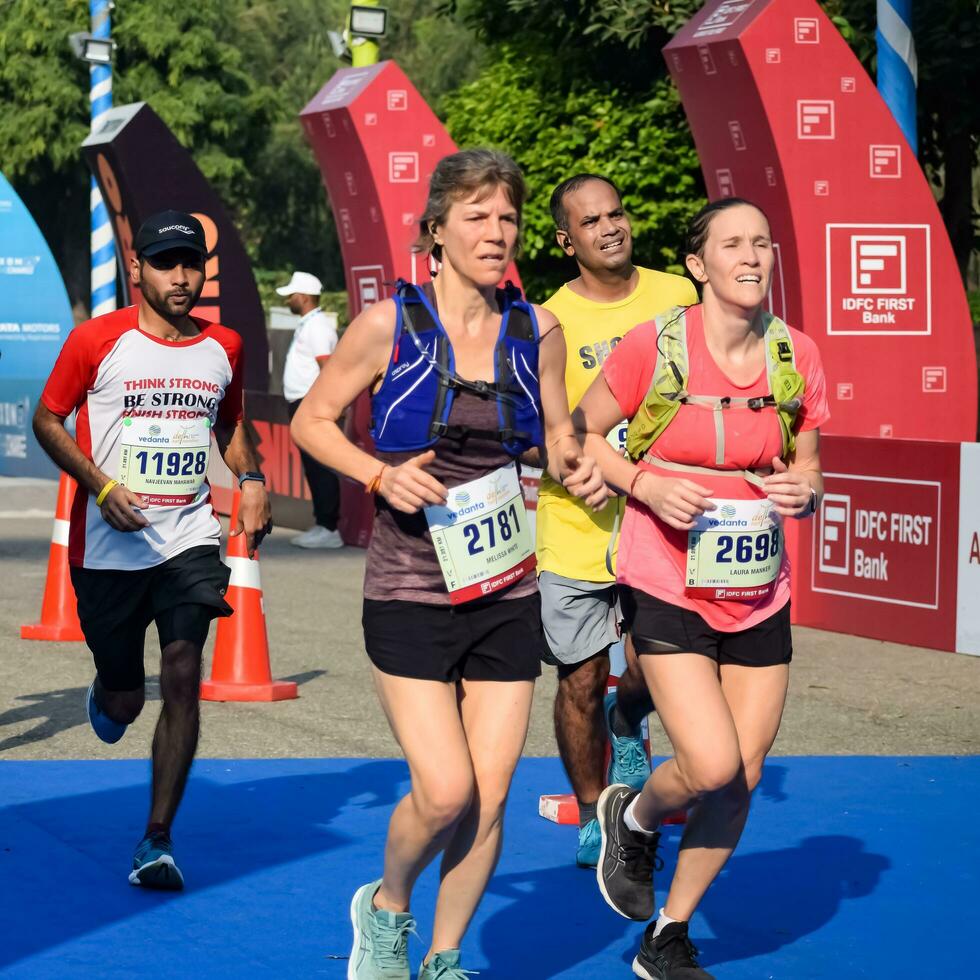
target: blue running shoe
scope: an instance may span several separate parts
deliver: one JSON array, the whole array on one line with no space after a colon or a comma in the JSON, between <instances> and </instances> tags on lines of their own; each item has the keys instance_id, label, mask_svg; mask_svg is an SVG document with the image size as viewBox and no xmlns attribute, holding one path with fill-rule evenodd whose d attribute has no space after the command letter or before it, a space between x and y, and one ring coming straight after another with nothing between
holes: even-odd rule
<instances>
[{"instance_id":1,"label":"blue running shoe","mask_svg":"<svg viewBox=\"0 0 980 980\"><path fill-rule=\"evenodd\" d=\"M593 869L597 867L601 846L601 834L598 820L594 818L579 828L578 845L576 856L576 863L579 867Z\"/></svg>"},{"instance_id":2,"label":"blue running shoe","mask_svg":"<svg viewBox=\"0 0 980 980\"><path fill-rule=\"evenodd\" d=\"M95 699L95 683L94 679L86 694L86 708L89 721L94 732L104 743L113 744L119 741L127 729L128 725L114 721L99 709Z\"/></svg>"},{"instance_id":3,"label":"blue running shoe","mask_svg":"<svg viewBox=\"0 0 980 980\"><path fill-rule=\"evenodd\" d=\"M624 784L637 791L642 789L651 772L650 764L641 734L619 737L614 734L611 723L611 715L616 703L616 691L606 694L604 701L604 713L611 749L607 780L608 785Z\"/></svg>"},{"instance_id":4,"label":"blue running shoe","mask_svg":"<svg viewBox=\"0 0 980 980\"><path fill-rule=\"evenodd\" d=\"M358 888L351 903L351 918L354 934L353 946L348 965L347 980L411 980L407 949L409 934L416 934L414 917L410 912L398 913L374 908L373 899L380 887L381 879Z\"/></svg>"},{"instance_id":5,"label":"blue running shoe","mask_svg":"<svg viewBox=\"0 0 980 980\"><path fill-rule=\"evenodd\" d=\"M460 968L460 949L452 949L437 952L428 963L421 966L417 976L417 980L465 980L469 977L477 975L479 971L468 971Z\"/></svg>"},{"instance_id":6,"label":"blue running shoe","mask_svg":"<svg viewBox=\"0 0 980 980\"><path fill-rule=\"evenodd\" d=\"M182 890L184 886L183 876L175 864L172 852L172 842L168 834L163 832L156 832L146 835L137 847L133 860L133 869L129 876L129 882L134 885L160 890Z\"/></svg>"}]
</instances>

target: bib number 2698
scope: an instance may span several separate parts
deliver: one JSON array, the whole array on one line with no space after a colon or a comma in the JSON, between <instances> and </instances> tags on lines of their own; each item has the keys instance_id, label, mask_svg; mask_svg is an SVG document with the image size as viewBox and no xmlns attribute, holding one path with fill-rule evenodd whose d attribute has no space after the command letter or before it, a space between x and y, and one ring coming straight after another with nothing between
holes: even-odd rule
<instances>
[{"instance_id":1,"label":"bib number 2698","mask_svg":"<svg viewBox=\"0 0 980 980\"><path fill-rule=\"evenodd\" d=\"M716 536L717 553L715 559L716 563L721 564L736 562L742 565L753 561L763 562L779 552L780 542L779 526L775 526L767 533L746 534L735 536L722 534Z\"/></svg>"},{"instance_id":2,"label":"bib number 2698","mask_svg":"<svg viewBox=\"0 0 980 980\"><path fill-rule=\"evenodd\" d=\"M782 529L778 518L768 500L717 500L715 509L702 515L688 535L685 592L688 596L718 600L755 601L763 598L772 592L780 572L783 553Z\"/></svg>"}]
</instances>

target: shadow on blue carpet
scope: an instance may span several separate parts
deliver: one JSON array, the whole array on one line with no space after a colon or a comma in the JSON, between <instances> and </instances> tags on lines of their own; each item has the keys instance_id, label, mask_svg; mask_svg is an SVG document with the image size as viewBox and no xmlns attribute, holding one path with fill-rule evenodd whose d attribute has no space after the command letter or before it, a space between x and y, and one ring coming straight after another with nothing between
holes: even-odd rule
<instances>
[{"instance_id":1,"label":"shadow on blue carpet","mask_svg":"<svg viewBox=\"0 0 980 980\"><path fill-rule=\"evenodd\" d=\"M148 803L148 764L141 762L0 762L0 887L5 907L0 920L0 975L36 979L60 977L345 977L350 941L348 902L357 886L380 875L382 844L391 808L406 788L406 767L398 760L199 760L174 832L175 854L188 882L185 893L164 896L128 886L126 876ZM931 946L928 976L971 976L968 917L978 883L980 761L976 758L851 758L776 758L766 768L741 846L702 904L691 930L705 966L721 980L922 977L921 967L903 954L913 913L916 931L946 937ZM463 947L466 968L509 980L626 978L643 929L608 910L597 893L594 874L574 867L575 828L552 825L535 815L540 792L562 792L567 784L556 759L525 759L516 774L508 815L503 858ZM423 939L430 934L438 871L432 867L419 881L414 905ZM676 857L679 827L664 834L660 901ZM426 948L419 942L412 947L413 967Z\"/></svg>"}]
</instances>

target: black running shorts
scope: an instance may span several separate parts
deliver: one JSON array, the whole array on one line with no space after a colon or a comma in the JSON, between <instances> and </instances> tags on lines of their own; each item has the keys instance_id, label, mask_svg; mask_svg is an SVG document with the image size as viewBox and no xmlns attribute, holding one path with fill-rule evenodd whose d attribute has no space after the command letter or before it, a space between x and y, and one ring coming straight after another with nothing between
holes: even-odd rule
<instances>
[{"instance_id":1,"label":"black running shorts","mask_svg":"<svg viewBox=\"0 0 980 980\"><path fill-rule=\"evenodd\" d=\"M622 584L620 596L627 631L631 634L637 654L655 655L689 652L702 654L715 660L719 665L730 664L753 667L787 664L792 660L792 644L789 603L762 622L740 632L727 632L714 629L698 614Z\"/></svg>"},{"instance_id":2,"label":"black running shorts","mask_svg":"<svg viewBox=\"0 0 980 980\"><path fill-rule=\"evenodd\" d=\"M71 567L71 577L78 602L78 612L83 634L92 653L101 684L108 691L130 691L142 688L144 681L143 653L146 630L151 621L156 621L161 650L179 639L203 648L212 618L230 615L233 611L224 598L231 571L220 559L219 547L205 545L189 549L154 567L135 570L102 570Z\"/></svg>"},{"instance_id":3,"label":"black running shorts","mask_svg":"<svg viewBox=\"0 0 980 980\"><path fill-rule=\"evenodd\" d=\"M539 594L524 597L463 604L455 607L397 600L364 600L362 620L367 653L373 664L384 673L418 679L454 682L461 679L499 681L533 680L541 674L540 660L545 649L541 622Z\"/></svg>"}]
</instances>

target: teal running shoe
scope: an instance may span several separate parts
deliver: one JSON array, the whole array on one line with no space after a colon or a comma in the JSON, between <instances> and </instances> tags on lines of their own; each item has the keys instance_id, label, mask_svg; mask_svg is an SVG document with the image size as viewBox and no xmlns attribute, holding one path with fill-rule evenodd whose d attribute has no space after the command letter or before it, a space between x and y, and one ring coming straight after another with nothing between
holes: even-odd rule
<instances>
[{"instance_id":1,"label":"teal running shoe","mask_svg":"<svg viewBox=\"0 0 980 980\"><path fill-rule=\"evenodd\" d=\"M601 847L601 834L598 820L594 818L579 828L578 845L576 856L576 863L579 867L593 869L597 866Z\"/></svg>"},{"instance_id":2,"label":"teal running shoe","mask_svg":"<svg viewBox=\"0 0 980 980\"><path fill-rule=\"evenodd\" d=\"M351 918L354 934L354 940L347 973L348 980L411 980L407 952L408 936L416 933L416 920L411 913L397 913L373 908L373 899L380 887L381 879L358 888L351 903Z\"/></svg>"},{"instance_id":3,"label":"teal running shoe","mask_svg":"<svg viewBox=\"0 0 980 980\"><path fill-rule=\"evenodd\" d=\"M129 882L133 885L160 890L182 890L184 886L183 876L174 861L172 850L172 842L168 834L163 832L154 832L144 837L137 847L133 860L133 869L129 876Z\"/></svg>"},{"instance_id":4,"label":"teal running shoe","mask_svg":"<svg viewBox=\"0 0 980 980\"><path fill-rule=\"evenodd\" d=\"M416 980L464 980L468 977L478 975L478 971L468 971L460 968L460 949L455 949L441 951L435 954L428 964L423 964L420 968Z\"/></svg>"},{"instance_id":5,"label":"teal running shoe","mask_svg":"<svg viewBox=\"0 0 980 980\"><path fill-rule=\"evenodd\" d=\"M616 703L616 691L606 694L604 701L604 713L611 750L607 778L607 785L624 784L637 791L642 789L651 772L650 764L640 731L633 735L619 737L614 734L611 723L611 715Z\"/></svg>"},{"instance_id":6,"label":"teal running shoe","mask_svg":"<svg viewBox=\"0 0 980 980\"><path fill-rule=\"evenodd\" d=\"M86 705L87 715L91 726L96 735L105 743L113 744L119 741L127 730L128 725L114 721L101 711L96 702L94 693L96 681L94 679L86 694Z\"/></svg>"}]
</instances>

